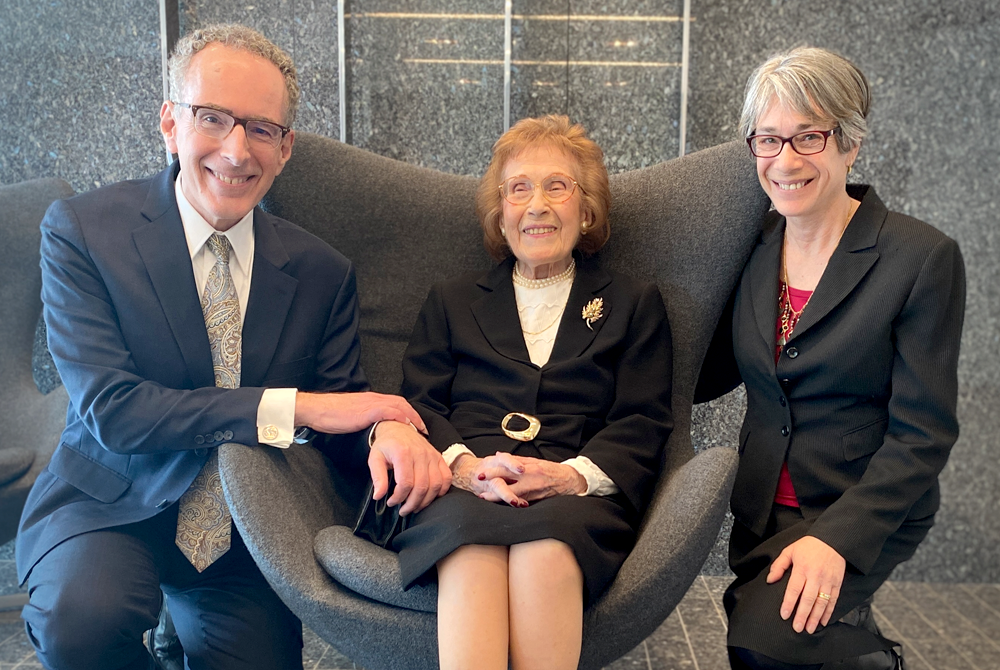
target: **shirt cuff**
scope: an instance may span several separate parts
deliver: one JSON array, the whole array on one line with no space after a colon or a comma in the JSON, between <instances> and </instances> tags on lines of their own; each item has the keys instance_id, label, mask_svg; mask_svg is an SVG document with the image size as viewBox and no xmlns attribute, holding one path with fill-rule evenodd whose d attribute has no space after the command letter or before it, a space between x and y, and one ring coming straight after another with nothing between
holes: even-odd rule
<instances>
[{"instance_id":1,"label":"shirt cuff","mask_svg":"<svg viewBox=\"0 0 1000 670\"><path fill-rule=\"evenodd\" d=\"M257 411L257 425L258 443L279 448L288 448L293 441L295 429L294 423L297 388L286 388L276 389L264 389Z\"/></svg>"},{"instance_id":2,"label":"shirt cuff","mask_svg":"<svg viewBox=\"0 0 1000 670\"><path fill-rule=\"evenodd\" d=\"M584 477L587 483L587 490L577 495L584 496L590 495L601 496L608 496L619 492L620 488L595 464L588 458L584 456L578 456L561 462L573 468Z\"/></svg>"},{"instance_id":3,"label":"shirt cuff","mask_svg":"<svg viewBox=\"0 0 1000 670\"><path fill-rule=\"evenodd\" d=\"M475 456L473 452L465 445L460 443L456 443L449 446L442 454L443 459L448 467L451 468L452 464L458 459L458 457L464 454Z\"/></svg>"}]
</instances>

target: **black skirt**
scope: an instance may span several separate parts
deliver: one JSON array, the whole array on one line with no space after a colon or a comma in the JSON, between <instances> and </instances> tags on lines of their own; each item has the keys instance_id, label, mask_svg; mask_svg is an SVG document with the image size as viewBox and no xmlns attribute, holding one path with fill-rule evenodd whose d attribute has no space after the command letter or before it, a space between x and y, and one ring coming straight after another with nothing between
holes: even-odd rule
<instances>
[{"instance_id":1,"label":"black skirt","mask_svg":"<svg viewBox=\"0 0 1000 670\"><path fill-rule=\"evenodd\" d=\"M814 521L804 519L798 508L774 504L763 539L736 521L730 539L730 567L738 578L725 590L724 603L729 619L727 646L749 649L789 664L812 664L833 662L891 648L893 643L862 628L839 621L842 617L872 596L897 565L910 558L933 524L933 517L906 522L886 542L872 569L866 574L860 573L848 564L840 594L828 627L819 626L814 634L796 633L792 627L794 615L787 620L780 619L779 610L791 571L787 569L781 581L767 585L766 578L771 565L785 547L807 535Z\"/></svg>"},{"instance_id":2,"label":"black skirt","mask_svg":"<svg viewBox=\"0 0 1000 670\"><path fill-rule=\"evenodd\" d=\"M411 525L393 539L392 548L399 553L404 588L433 579L436 563L463 545L471 544L504 546L550 538L562 541L571 547L582 570L585 582L585 597L588 601L600 595L615 576L635 543L636 531L629 519L624 496L556 496L533 502L526 508L514 508L504 503L488 502L467 491L454 488L413 517Z\"/></svg>"}]
</instances>

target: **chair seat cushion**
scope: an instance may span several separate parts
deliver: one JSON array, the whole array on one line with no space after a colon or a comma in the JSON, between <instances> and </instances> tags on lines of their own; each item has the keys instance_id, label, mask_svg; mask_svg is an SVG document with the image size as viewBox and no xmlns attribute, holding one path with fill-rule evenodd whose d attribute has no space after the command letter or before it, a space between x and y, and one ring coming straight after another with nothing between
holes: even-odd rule
<instances>
[{"instance_id":1,"label":"chair seat cushion","mask_svg":"<svg viewBox=\"0 0 1000 670\"><path fill-rule=\"evenodd\" d=\"M373 600L408 609L425 612L436 612L437 602L437 583L433 582L426 585L415 585L405 592L402 588L402 580L398 555L354 535L351 529L345 526L333 525L318 532L314 544L314 552L317 560L336 581L355 592Z\"/></svg>"}]
</instances>

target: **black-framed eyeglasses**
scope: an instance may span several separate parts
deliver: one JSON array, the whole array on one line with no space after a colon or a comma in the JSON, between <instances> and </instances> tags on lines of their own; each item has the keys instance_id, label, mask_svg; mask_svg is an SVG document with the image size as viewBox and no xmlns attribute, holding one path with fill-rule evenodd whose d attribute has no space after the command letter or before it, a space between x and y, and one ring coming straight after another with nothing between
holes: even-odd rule
<instances>
[{"instance_id":1,"label":"black-framed eyeglasses","mask_svg":"<svg viewBox=\"0 0 1000 670\"><path fill-rule=\"evenodd\" d=\"M574 193L578 186L577 182L567 175L559 173L553 173L536 185L529 177L522 175L514 176L507 179L498 186L503 198L512 204L519 205L527 204L533 197L536 189L540 187L546 200L554 204L558 204L567 201Z\"/></svg>"},{"instance_id":2,"label":"black-framed eyeglasses","mask_svg":"<svg viewBox=\"0 0 1000 670\"><path fill-rule=\"evenodd\" d=\"M828 130L808 130L787 138L774 135L755 134L746 138L750 151L755 157L764 158L776 157L781 151L785 143L790 144L793 150L801 155L812 155L822 152L825 148L829 137L840 132L839 127Z\"/></svg>"},{"instance_id":3,"label":"black-framed eyeglasses","mask_svg":"<svg viewBox=\"0 0 1000 670\"><path fill-rule=\"evenodd\" d=\"M291 129L268 121L239 118L221 110L212 107L179 102L173 102L173 104L188 108L193 112L195 130L200 134L218 140L224 140L237 124L243 126L248 141L263 143L276 148Z\"/></svg>"}]
</instances>

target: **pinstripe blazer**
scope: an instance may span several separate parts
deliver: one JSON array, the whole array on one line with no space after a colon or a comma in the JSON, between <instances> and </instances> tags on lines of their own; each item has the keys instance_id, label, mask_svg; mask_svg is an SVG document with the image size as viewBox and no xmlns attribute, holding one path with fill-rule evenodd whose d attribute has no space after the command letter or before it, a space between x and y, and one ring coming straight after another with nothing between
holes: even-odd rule
<instances>
[{"instance_id":1,"label":"pinstripe blazer","mask_svg":"<svg viewBox=\"0 0 1000 670\"><path fill-rule=\"evenodd\" d=\"M773 212L733 297L732 350L747 391L748 406L739 441L740 463L731 503L734 517L758 535L764 534L782 464L786 460L804 518L817 518L809 533L827 543L863 574L871 568L887 539L906 521L932 516L939 507L938 476L957 437L957 366L965 302L964 264L957 243L924 222L888 210L870 186L848 186L851 196L861 201L791 337L775 365L779 275L785 220Z\"/></svg>"}]
</instances>

